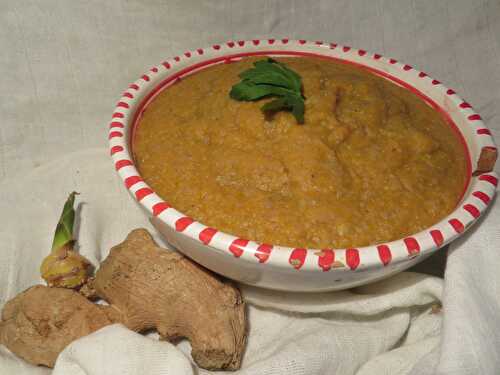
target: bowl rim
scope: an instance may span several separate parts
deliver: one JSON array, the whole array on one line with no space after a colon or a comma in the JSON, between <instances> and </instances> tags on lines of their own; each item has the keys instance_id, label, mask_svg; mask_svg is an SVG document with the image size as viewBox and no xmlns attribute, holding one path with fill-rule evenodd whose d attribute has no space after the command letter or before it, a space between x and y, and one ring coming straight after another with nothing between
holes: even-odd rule
<instances>
[{"instance_id":1,"label":"bowl rim","mask_svg":"<svg viewBox=\"0 0 500 375\"><path fill-rule=\"evenodd\" d=\"M207 226L179 212L156 194L142 179L134 164L131 147L134 128L147 104L160 92L182 77L216 63L230 62L252 55L317 55L364 67L381 74L410 90L421 94L428 98L447 119L461 137L469 164L473 163L465 135L450 117L451 110L471 123L475 130L471 140L479 150L487 149L497 151L496 146L489 130L483 123L480 115L451 89L411 66L375 53L338 44L315 41L280 39L255 39L244 41L232 41L190 51L167 60L152 68L129 86L116 105L109 127L108 137L110 152L116 169L130 194L153 217L165 224L177 233L187 236L213 251L242 261L289 270L299 270L303 272L316 272L335 271L344 272L364 270L396 265L414 258L432 253L458 237L484 213L495 195L498 177L493 171L473 175L468 171L470 177L461 200L454 211L434 225L410 236L389 242L354 248L305 249L260 243L232 235ZM431 92L445 96L455 107L446 109L427 96ZM407 74L426 84L425 92L401 76Z\"/></svg>"}]
</instances>

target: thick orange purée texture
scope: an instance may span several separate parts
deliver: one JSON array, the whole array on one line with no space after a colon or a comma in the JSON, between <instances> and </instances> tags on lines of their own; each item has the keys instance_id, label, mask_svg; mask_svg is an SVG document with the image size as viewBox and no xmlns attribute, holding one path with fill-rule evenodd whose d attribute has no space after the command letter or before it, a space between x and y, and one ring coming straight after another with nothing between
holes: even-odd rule
<instances>
[{"instance_id":1,"label":"thick orange pur\u00e9e texture","mask_svg":"<svg viewBox=\"0 0 500 375\"><path fill-rule=\"evenodd\" d=\"M207 225L243 238L287 246L317 248L363 246L402 238L434 224L454 209L461 195L466 178L466 161L462 145L441 116L414 94L384 79L356 67L313 58L285 58L279 59L302 76L306 103L305 125L298 125L290 113L280 112L270 119L265 117L260 110L263 102L240 102L230 99L228 94L233 84L239 81L238 74L250 67L256 58L249 58L240 62L215 66L188 77L158 95L149 105L143 115L134 138L134 156L141 175L152 188L175 208Z\"/></svg>"}]
</instances>

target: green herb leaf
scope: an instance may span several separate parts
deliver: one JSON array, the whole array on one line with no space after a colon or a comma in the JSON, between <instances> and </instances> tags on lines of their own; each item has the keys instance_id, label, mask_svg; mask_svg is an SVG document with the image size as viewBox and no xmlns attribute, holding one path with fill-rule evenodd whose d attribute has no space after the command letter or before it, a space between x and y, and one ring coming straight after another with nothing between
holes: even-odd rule
<instances>
[{"instance_id":1,"label":"green herb leaf","mask_svg":"<svg viewBox=\"0 0 500 375\"><path fill-rule=\"evenodd\" d=\"M75 210L74 208L75 196L79 193L73 192L69 194L69 195L65 203L58 223L56 229L54 236L52 247L52 251L58 250L60 248L73 240L73 230L75 215Z\"/></svg>"},{"instance_id":2,"label":"green herb leaf","mask_svg":"<svg viewBox=\"0 0 500 375\"><path fill-rule=\"evenodd\" d=\"M287 101L285 97L281 97L281 98L276 99L265 104L260 109L264 112L274 112L278 111L282 109L289 108Z\"/></svg>"},{"instance_id":3,"label":"green herb leaf","mask_svg":"<svg viewBox=\"0 0 500 375\"><path fill-rule=\"evenodd\" d=\"M261 107L262 112L276 112L282 110L290 110L299 124L304 123L305 99L302 93L302 81L299 75L284 64L270 58L255 62L254 67L243 72L239 76L243 80L234 85L230 92L230 98L240 101L253 101L272 96L277 98Z\"/></svg>"},{"instance_id":4,"label":"green herb leaf","mask_svg":"<svg viewBox=\"0 0 500 375\"><path fill-rule=\"evenodd\" d=\"M230 97L236 100L243 101L252 101L260 99L272 95L279 96L294 95L293 91L282 87L265 84L261 84L257 85L245 80L233 86L230 92Z\"/></svg>"}]
</instances>

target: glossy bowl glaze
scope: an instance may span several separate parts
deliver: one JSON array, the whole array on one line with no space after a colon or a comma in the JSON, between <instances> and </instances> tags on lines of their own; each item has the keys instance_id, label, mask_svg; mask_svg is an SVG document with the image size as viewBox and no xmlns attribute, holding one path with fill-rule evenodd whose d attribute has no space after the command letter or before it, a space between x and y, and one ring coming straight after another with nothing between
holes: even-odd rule
<instances>
[{"instance_id":1,"label":"glossy bowl glaze","mask_svg":"<svg viewBox=\"0 0 500 375\"><path fill-rule=\"evenodd\" d=\"M321 291L345 289L377 280L392 275L416 264L461 235L483 214L495 194L498 178L492 170L497 156L497 149L491 136L478 114L452 90L426 74L396 60L334 43L313 42L301 40L270 39L230 42L188 52L165 61L151 69L129 86L117 104L112 117L108 134L111 154L115 168L129 192L144 209L157 229L178 250L209 269L235 280L260 287L292 291ZM315 56L363 67L415 93L442 114L461 140L469 162L469 180L462 199L455 211L438 223L414 235L396 241L359 248L337 249L310 249L285 247L258 243L222 232L196 221L173 208L153 191L143 180L135 167L130 146L134 129L147 105L161 91L185 76L215 64L228 63L254 55L289 56Z\"/></svg>"}]
</instances>

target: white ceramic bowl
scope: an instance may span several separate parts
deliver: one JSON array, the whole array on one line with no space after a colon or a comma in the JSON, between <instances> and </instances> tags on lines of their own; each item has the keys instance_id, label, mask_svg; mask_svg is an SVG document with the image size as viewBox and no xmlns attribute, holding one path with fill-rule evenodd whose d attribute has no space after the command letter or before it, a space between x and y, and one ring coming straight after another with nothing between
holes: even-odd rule
<instances>
[{"instance_id":1,"label":"white ceramic bowl","mask_svg":"<svg viewBox=\"0 0 500 375\"><path fill-rule=\"evenodd\" d=\"M152 218L152 222L173 246L183 253L209 269L241 282L261 287L292 291L320 291L344 289L387 277L414 265L459 236L481 216L494 196L498 179L492 170L497 150L489 131L484 125L479 115L451 89L410 66L379 55L331 43L269 39L231 42L183 53L152 68L126 90L116 106L109 129L110 149L114 164L127 189ZM218 63L229 62L254 55L295 56L318 56L364 67L414 92L443 114L461 139L468 154L470 178L463 197L455 211L441 221L421 232L400 240L361 248L337 249L313 249L293 248L261 244L218 231L188 217L165 202L142 180L134 165L130 145L133 129L145 107L157 94L179 78Z\"/></svg>"}]
</instances>

